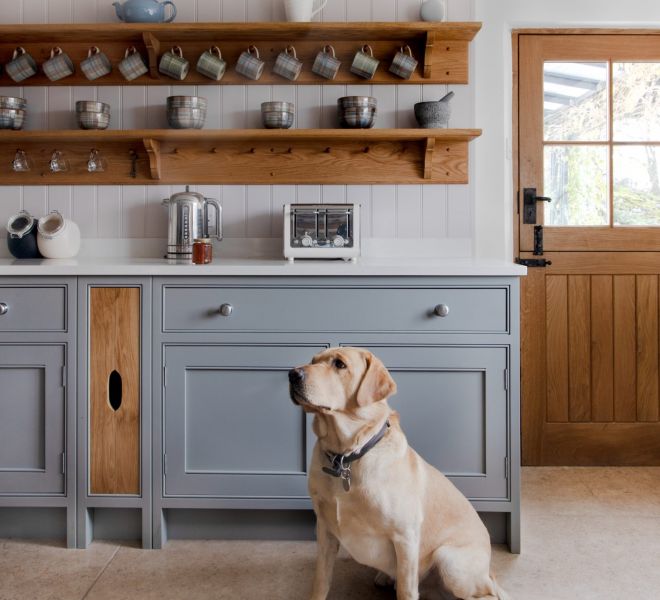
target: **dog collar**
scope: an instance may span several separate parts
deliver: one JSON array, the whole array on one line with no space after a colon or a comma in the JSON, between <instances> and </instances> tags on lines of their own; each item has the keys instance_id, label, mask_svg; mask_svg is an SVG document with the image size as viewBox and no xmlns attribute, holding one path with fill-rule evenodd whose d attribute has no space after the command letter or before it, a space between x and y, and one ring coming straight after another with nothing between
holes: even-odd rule
<instances>
[{"instance_id":1,"label":"dog collar","mask_svg":"<svg viewBox=\"0 0 660 600\"><path fill-rule=\"evenodd\" d=\"M350 491L351 483L351 464L361 458L377 445L382 440L390 426L389 418L383 426L359 451L346 454L338 454L330 452L325 452L326 456L331 463L331 467L323 467L322 471L330 475L341 479L345 492Z\"/></svg>"}]
</instances>

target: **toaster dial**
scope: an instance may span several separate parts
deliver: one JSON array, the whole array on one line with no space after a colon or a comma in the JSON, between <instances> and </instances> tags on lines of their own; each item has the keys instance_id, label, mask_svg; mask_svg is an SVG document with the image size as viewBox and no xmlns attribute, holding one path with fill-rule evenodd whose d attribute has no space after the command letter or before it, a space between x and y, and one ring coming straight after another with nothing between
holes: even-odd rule
<instances>
[{"instance_id":1,"label":"toaster dial","mask_svg":"<svg viewBox=\"0 0 660 600\"><path fill-rule=\"evenodd\" d=\"M313 246L313 241L312 237L308 235L304 235L302 238L301 242L302 246L308 248Z\"/></svg>"},{"instance_id":2,"label":"toaster dial","mask_svg":"<svg viewBox=\"0 0 660 600\"><path fill-rule=\"evenodd\" d=\"M339 248L344 246L345 245L345 241L343 237L340 235L338 235L333 238L333 246Z\"/></svg>"}]
</instances>

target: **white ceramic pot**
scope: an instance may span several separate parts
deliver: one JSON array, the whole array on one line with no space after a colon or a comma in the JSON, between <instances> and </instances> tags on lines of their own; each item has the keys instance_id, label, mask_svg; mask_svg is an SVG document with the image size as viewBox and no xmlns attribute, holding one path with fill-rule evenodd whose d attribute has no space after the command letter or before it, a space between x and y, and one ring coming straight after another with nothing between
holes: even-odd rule
<instances>
[{"instance_id":1,"label":"white ceramic pot","mask_svg":"<svg viewBox=\"0 0 660 600\"><path fill-rule=\"evenodd\" d=\"M38 223L38 245L40 253L47 258L70 258L74 257L78 254L80 247L80 230L76 223L63 217L58 211L53 211L47 215L41 218Z\"/></svg>"}]
</instances>

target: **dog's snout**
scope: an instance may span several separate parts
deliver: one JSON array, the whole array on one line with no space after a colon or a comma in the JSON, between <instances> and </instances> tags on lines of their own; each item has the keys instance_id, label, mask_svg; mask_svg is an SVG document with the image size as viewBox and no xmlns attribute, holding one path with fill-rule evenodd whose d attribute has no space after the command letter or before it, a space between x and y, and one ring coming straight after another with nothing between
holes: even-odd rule
<instances>
[{"instance_id":1,"label":"dog's snout","mask_svg":"<svg viewBox=\"0 0 660 600\"><path fill-rule=\"evenodd\" d=\"M290 370L288 375L289 381L292 385L300 384L304 380L305 374L303 368L295 368Z\"/></svg>"}]
</instances>

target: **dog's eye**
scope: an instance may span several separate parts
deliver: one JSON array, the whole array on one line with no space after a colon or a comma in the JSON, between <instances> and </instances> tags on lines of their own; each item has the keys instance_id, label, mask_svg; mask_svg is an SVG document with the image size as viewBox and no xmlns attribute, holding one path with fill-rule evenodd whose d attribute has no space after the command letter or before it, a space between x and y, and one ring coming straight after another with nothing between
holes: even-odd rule
<instances>
[{"instance_id":1,"label":"dog's eye","mask_svg":"<svg viewBox=\"0 0 660 600\"><path fill-rule=\"evenodd\" d=\"M336 358L338 359L334 359L333 364L333 366L337 369L344 369L346 368L346 364L340 359Z\"/></svg>"}]
</instances>

